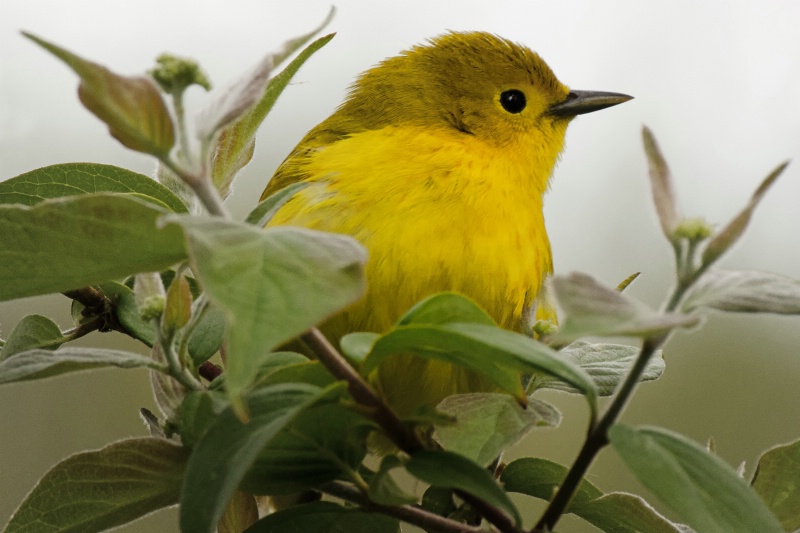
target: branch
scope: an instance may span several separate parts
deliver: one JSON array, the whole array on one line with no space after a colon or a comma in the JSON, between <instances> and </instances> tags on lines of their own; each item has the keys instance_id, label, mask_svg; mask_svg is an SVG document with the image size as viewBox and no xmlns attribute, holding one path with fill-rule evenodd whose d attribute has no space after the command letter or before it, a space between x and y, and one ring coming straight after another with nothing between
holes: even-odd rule
<instances>
[{"instance_id":1,"label":"branch","mask_svg":"<svg viewBox=\"0 0 800 533\"><path fill-rule=\"evenodd\" d=\"M581 482L598 452L608 444L608 432L624 409L649 362L654 353L668 339L668 334L652 339L645 340L635 362L617 391L610 405L598 422L591 429L577 457L555 495L531 533L546 533L551 532L560 518L564 513Z\"/></svg>"},{"instance_id":2,"label":"branch","mask_svg":"<svg viewBox=\"0 0 800 533\"><path fill-rule=\"evenodd\" d=\"M399 448L410 454L424 448L416 434L403 424L382 400L374 390L356 371L317 328L313 328L301 337L325 367L337 378L347 382L349 391L354 400L360 404L371 409L374 420L380 424Z\"/></svg>"},{"instance_id":3,"label":"branch","mask_svg":"<svg viewBox=\"0 0 800 533\"><path fill-rule=\"evenodd\" d=\"M344 500L358 504L367 510L376 511L422 528L427 531L441 533L487 533L486 529L461 523L441 516L416 506L407 505L399 506L388 506L374 503L354 487L342 482L334 481L320 488L321 491Z\"/></svg>"}]
</instances>

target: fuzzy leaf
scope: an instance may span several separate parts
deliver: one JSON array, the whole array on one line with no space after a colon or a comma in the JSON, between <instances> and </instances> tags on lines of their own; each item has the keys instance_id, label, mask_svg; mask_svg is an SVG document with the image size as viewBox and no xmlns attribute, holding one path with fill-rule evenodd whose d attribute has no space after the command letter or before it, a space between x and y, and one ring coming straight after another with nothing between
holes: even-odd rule
<instances>
[{"instance_id":1,"label":"fuzzy leaf","mask_svg":"<svg viewBox=\"0 0 800 533\"><path fill-rule=\"evenodd\" d=\"M134 193L151 198L165 205L175 213L187 213L186 206L168 189L150 177L116 166L92 163L65 163L39 168L7 180L0 183L0 204L19 204L32 206L48 199L103 192L114 193Z\"/></svg>"},{"instance_id":2,"label":"fuzzy leaf","mask_svg":"<svg viewBox=\"0 0 800 533\"><path fill-rule=\"evenodd\" d=\"M195 447L188 464L182 491L182 503L180 511L181 530L199 533L213 533L224 512L226 504L262 448L284 428L304 409L329 396L330 392L309 385L297 384L284 384L261 389L249 395L248 400L252 409L252 418L244 425L229 407L215 418Z\"/></svg>"},{"instance_id":3,"label":"fuzzy leaf","mask_svg":"<svg viewBox=\"0 0 800 533\"><path fill-rule=\"evenodd\" d=\"M237 172L247 164L251 158L255 147L255 135L259 127L276 102L278 97L301 66L318 50L335 36L331 34L318 39L305 48L284 70L269 81L258 102L237 121L222 131L217 141L212 166L212 179L216 187L223 192L228 190ZM326 21L314 32L300 38L303 42L289 41L286 50L293 47L292 51L300 46L310 37L325 26L333 15L333 8ZM284 58L292 53L288 52Z\"/></svg>"},{"instance_id":4,"label":"fuzzy leaf","mask_svg":"<svg viewBox=\"0 0 800 533\"><path fill-rule=\"evenodd\" d=\"M455 418L455 423L438 425L436 429L436 438L446 449L464 456L483 466L489 465L504 450L518 441L534 427L554 427L560 425L561 415L556 408L545 402L530 398L527 408L523 409L508 395L492 393L472 393L450 396L439 403L436 409Z\"/></svg>"},{"instance_id":5,"label":"fuzzy leaf","mask_svg":"<svg viewBox=\"0 0 800 533\"><path fill-rule=\"evenodd\" d=\"M44 201L32 207L22 206L0 206L0 300L4 300L75 289L138 273L164 269L186 257L182 232L176 227L156 228L156 221L165 211L133 196L101 193Z\"/></svg>"},{"instance_id":6,"label":"fuzzy leaf","mask_svg":"<svg viewBox=\"0 0 800 533\"><path fill-rule=\"evenodd\" d=\"M40 481L17 510L4 531L8 533L84 533L92 531L102 531L127 523L159 509L178 504L188 451L167 440L158 438L136 438L117 442L99 450L75 454L53 467Z\"/></svg>"},{"instance_id":7,"label":"fuzzy leaf","mask_svg":"<svg viewBox=\"0 0 800 533\"><path fill-rule=\"evenodd\" d=\"M322 24L310 32L287 41L276 51L269 54L251 70L240 77L214 96L204 108L197 113L197 135L200 140L211 139L216 132L242 117L263 95L267 86L267 80L273 69L323 28L332 18L334 11L333 8Z\"/></svg>"},{"instance_id":8,"label":"fuzzy leaf","mask_svg":"<svg viewBox=\"0 0 800 533\"><path fill-rule=\"evenodd\" d=\"M520 372L542 372L554 375L573 385L585 394L593 412L595 412L596 390L591 378L580 369L562 358L554 350L528 337L495 327L472 323L452 323L440 325L421 325L413 324L397 327L376 341L362 368L362 372L366 375L378 367L384 359L398 353L408 353L427 358L441 360L470 369L492 380L496 385L514 396L522 404L527 403L520 377Z\"/></svg>"},{"instance_id":9,"label":"fuzzy leaf","mask_svg":"<svg viewBox=\"0 0 800 533\"><path fill-rule=\"evenodd\" d=\"M144 367L154 369L161 367L151 358L134 353L107 349L77 347L75 348L62 348L56 351L46 350L31 350L15 354L0 361L0 384L46 378L66 373L87 370L95 368L112 366L122 368L135 368Z\"/></svg>"},{"instance_id":10,"label":"fuzzy leaf","mask_svg":"<svg viewBox=\"0 0 800 533\"><path fill-rule=\"evenodd\" d=\"M399 326L414 324L436 325L456 322L481 324L489 326L496 326L492 318L474 302L465 296L457 293L443 292L431 296L418 303L405 313L398 322Z\"/></svg>"},{"instance_id":11,"label":"fuzzy leaf","mask_svg":"<svg viewBox=\"0 0 800 533\"><path fill-rule=\"evenodd\" d=\"M683 310L690 311L703 307L732 312L764 312L784 314L800 314L800 281L784 276L772 273L752 271L732 271L711 269L702 276L691 289L683 304Z\"/></svg>"},{"instance_id":12,"label":"fuzzy leaf","mask_svg":"<svg viewBox=\"0 0 800 533\"><path fill-rule=\"evenodd\" d=\"M795 531L800 529L800 440L792 443L775 447L765 452L759 460L752 484L753 489L759 494L769 508L780 521L785 531Z\"/></svg>"},{"instance_id":13,"label":"fuzzy leaf","mask_svg":"<svg viewBox=\"0 0 800 533\"><path fill-rule=\"evenodd\" d=\"M549 501L566 476L568 470L565 466L540 458L521 458L509 463L500 475L500 481L506 491L522 493L538 498ZM602 491L584 478L575 492L570 506L580 505L604 495Z\"/></svg>"},{"instance_id":14,"label":"fuzzy leaf","mask_svg":"<svg viewBox=\"0 0 800 533\"><path fill-rule=\"evenodd\" d=\"M217 533L240 533L248 527L258 521L258 508L254 495L238 491L236 491L226 507L225 511L220 521L217 529Z\"/></svg>"},{"instance_id":15,"label":"fuzzy leaf","mask_svg":"<svg viewBox=\"0 0 800 533\"><path fill-rule=\"evenodd\" d=\"M181 225L185 229L192 268L211 299L227 313L229 322L226 388L239 415L246 416L246 408L240 401L241 394L253 381L260 357L282 343L300 334L360 297L365 287L363 268L367 253L356 241L348 237L291 227L278 227L265 230L246 224L210 218L172 216L169 220Z\"/></svg>"},{"instance_id":16,"label":"fuzzy leaf","mask_svg":"<svg viewBox=\"0 0 800 533\"><path fill-rule=\"evenodd\" d=\"M58 347L63 339L59 326L49 318L39 315L27 315L13 329L5 343L0 349L0 362L15 354L29 350L38 349L52 350Z\"/></svg>"},{"instance_id":17,"label":"fuzzy leaf","mask_svg":"<svg viewBox=\"0 0 800 533\"><path fill-rule=\"evenodd\" d=\"M613 394L619 384L625 377L639 353L639 348L625 345L605 344L596 344L580 341L576 341L558 351L560 355L578 366L591 376L597 387L599 396L608 396ZM567 392L579 392L570 385L551 376L542 374L538 374L533 378L533 382L529 386L529 391L544 388L559 390ZM658 350L651 358L642 376L640 381L649 381L658 379L662 374L665 368L662 351Z\"/></svg>"},{"instance_id":18,"label":"fuzzy leaf","mask_svg":"<svg viewBox=\"0 0 800 533\"><path fill-rule=\"evenodd\" d=\"M354 332L343 336L340 341L340 347L343 355L347 357L349 361L358 365L362 364L368 355L376 341L381 335L369 332Z\"/></svg>"},{"instance_id":19,"label":"fuzzy leaf","mask_svg":"<svg viewBox=\"0 0 800 533\"><path fill-rule=\"evenodd\" d=\"M702 255L702 261L704 265L710 265L726 252L732 245L736 243L744 232L748 225L753 212L767 191L785 169L788 165L788 160L775 168L762 182L756 190L745 208L739 213L720 231L709 241Z\"/></svg>"},{"instance_id":20,"label":"fuzzy leaf","mask_svg":"<svg viewBox=\"0 0 800 533\"><path fill-rule=\"evenodd\" d=\"M280 495L296 493L311 489L342 476L344 470L356 470L366 454L366 439L369 432L375 429L374 424L358 413L338 403L327 402L311 406L300 413L278 434L274 436L259 454L248 471L241 485L243 489L257 494Z\"/></svg>"},{"instance_id":21,"label":"fuzzy leaf","mask_svg":"<svg viewBox=\"0 0 800 533\"><path fill-rule=\"evenodd\" d=\"M414 453L406 464L406 469L417 478L433 486L450 488L463 491L473 495L492 505L497 507L512 517L518 526L521 524L521 518L518 511L506 493L496 482L488 470L464 457L454 453L445 451L430 451L426 450Z\"/></svg>"},{"instance_id":22,"label":"fuzzy leaf","mask_svg":"<svg viewBox=\"0 0 800 533\"><path fill-rule=\"evenodd\" d=\"M400 533L399 522L395 519L383 515L364 512L357 509L343 507L332 502L320 501L293 507L268 515L244 532L247 533Z\"/></svg>"},{"instance_id":23,"label":"fuzzy leaf","mask_svg":"<svg viewBox=\"0 0 800 533\"><path fill-rule=\"evenodd\" d=\"M687 527L670 521L660 514L642 498L636 495L626 493L612 492L579 506L576 506L570 511L605 532L616 533L693 533Z\"/></svg>"},{"instance_id":24,"label":"fuzzy leaf","mask_svg":"<svg viewBox=\"0 0 800 533\"><path fill-rule=\"evenodd\" d=\"M613 493L605 494L584 478L579 486L572 500L567 508L567 512L575 514L605 532L612 533L683 533L683 529L664 518L640 497L622 493ZM503 470L500 479L505 489L510 492L518 492L549 501L565 478L568 470L565 466L541 458L523 458L512 462Z\"/></svg>"},{"instance_id":25,"label":"fuzzy leaf","mask_svg":"<svg viewBox=\"0 0 800 533\"><path fill-rule=\"evenodd\" d=\"M391 475L392 470L404 467L402 462L396 455L387 455L382 460L379 469L370 480L368 494L370 501L383 505L396 506L416 503L417 500L415 496L403 490Z\"/></svg>"},{"instance_id":26,"label":"fuzzy leaf","mask_svg":"<svg viewBox=\"0 0 800 533\"><path fill-rule=\"evenodd\" d=\"M225 335L226 323L226 317L225 312L213 306L202 316L189 337L188 346L189 353L195 366L199 367L204 362L213 356L219 350L223 343Z\"/></svg>"},{"instance_id":27,"label":"fuzzy leaf","mask_svg":"<svg viewBox=\"0 0 800 533\"><path fill-rule=\"evenodd\" d=\"M175 133L171 117L159 90L151 78L144 76L125 77L114 73L103 66L84 59L68 51L31 34L23 32L25 36L41 46L66 63L82 79L79 88L79 97L84 106L104 122L108 127L111 134L124 145L133 150L150 154L160 158L167 156L175 142Z\"/></svg>"},{"instance_id":28,"label":"fuzzy leaf","mask_svg":"<svg viewBox=\"0 0 800 533\"><path fill-rule=\"evenodd\" d=\"M567 276L555 276L552 280L552 286L557 300L565 315L556 337L565 340L571 340L586 336L630 336L646 338L659 336L677 327L689 327L697 325L700 321L699 317L674 314L664 314L651 310L643 304L620 293L615 289L602 285L589 275L578 273L573 273Z\"/></svg>"},{"instance_id":29,"label":"fuzzy leaf","mask_svg":"<svg viewBox=\"0 0 800 533\"><path fill-rule=\"evenodd\" d=\"M698 533L753 533L780 533L784 531L778 521L757 494L729 465L697 444L684 437L660 428L634 428L617 424L609 432L609 438L616 451L642 484L649 489L681 519Z\"/></svg>"},{"instance_id":30,"label":"fuzzy leaf","mask_svg":"<svg viewBox=\"0 0 800 533\"><path fill-rule=\"evenodd\" d=\"M663 233L671 241L675 241L675 230L678 225L680 218L669 169L666 162L650 129L645 126L642 132L645 151L649 164L649 173L653 198Z\"/></svg>"}]
</instances>

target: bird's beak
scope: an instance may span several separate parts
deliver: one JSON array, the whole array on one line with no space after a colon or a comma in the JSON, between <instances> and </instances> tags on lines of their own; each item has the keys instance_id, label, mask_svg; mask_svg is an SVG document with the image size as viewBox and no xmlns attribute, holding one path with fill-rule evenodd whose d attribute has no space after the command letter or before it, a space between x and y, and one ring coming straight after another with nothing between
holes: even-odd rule
<instances>
[{"instance_id":1,"label":"bird's beak","mask_svg":"<svg viewBox=\"0 0 800 533\"><path fill-rule=\"evenodd\" d=\"M570 118L578 115L592 112L620 104L634 98L628 95L610 92L590 91L581 91L571 90L565 100L550 107L546 114L551 116L565 118Z\"/></svg>"}]
</instances>

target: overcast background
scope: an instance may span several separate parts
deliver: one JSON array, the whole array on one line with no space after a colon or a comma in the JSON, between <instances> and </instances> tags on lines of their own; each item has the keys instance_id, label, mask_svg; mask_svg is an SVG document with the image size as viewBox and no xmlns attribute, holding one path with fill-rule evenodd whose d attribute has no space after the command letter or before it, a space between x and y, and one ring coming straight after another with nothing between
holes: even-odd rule
<instances>
[{"instance_id":1,"label":"overcast background","mask_svg":"<svg viewBox=\"0 0 800 533\"><path fill-rule=\"evenodd\" d=\"M566 147L544 206L558 272L585 271L612 285L636 270L644 273L629 291L655 307L671 284L672 257L658 227L649 196L646 165L641 146L641 126L652 128L671 167L684 213L721 225L737 212L763 177L779 163L800 154L800 3L774 0L743 2L539 1L402 1L338 0L338 14L329 29L339 34L298 73L260 132L255 158L241 177L229 205L240 215L253 206L271 173L303 134L335 109L355 75L384 58L445 30L486 30L525 44L541 54L561 80L572 88L624 92L637 98L619 107L576 119L569 128ZM77 77L56 59L19 35L23 28L126 75L145 71L162 50L197 58L218 87L287 39L310 29L327 15L328 1L181 1L3 0L0 6L0 180L53 163L80 161L109 163L150 174L152 160L124 149L76 100ZM630 424L660 424L703 442L713 435L720 455L735 467L747 460L749 476L759 452L770 446L800 437L800 318L717 315L699 332L677 335L666 348L667 370L661 381L641 387L623 419ZM4 522L35 482L55 462L76 451L98 448L115 439L146 434L136 409L152 405L145 371L100 371L0 388L0 524ZM722 262L728 268L769 270L800 278L800 164L793 162L760 206L744 239ZM580 398L551 395L566 416L562 428L532 434L518 453L536 453L567 464L577 452L586 422L586 410ZM66 298L48 297L0 304L0 336L5 337L24 314L35 312L51 315L65 328L70 327ZM591 480L605 490L643 491L610 450L605 450L591 471ZM175 512L168 510L121 529L126 532L175 531ZM119 335L96 335L85 342L140 349ZM564 521L562 532L593 531L577 521ZM202 102L202 89L189 90L189 106ZM541 505L524 498L529 517Z\"/></svg>"}]
</instances>

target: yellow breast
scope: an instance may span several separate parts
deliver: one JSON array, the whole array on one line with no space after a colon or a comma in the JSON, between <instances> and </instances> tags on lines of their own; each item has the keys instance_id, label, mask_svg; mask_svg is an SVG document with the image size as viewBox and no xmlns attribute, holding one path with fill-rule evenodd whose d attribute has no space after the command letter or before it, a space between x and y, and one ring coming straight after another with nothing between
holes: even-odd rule
<instances>
[{"instance_id":1,"label":"yellow breast","mask_svg":"<svg viewBox=\"0 0 800 533\"><path fill-rule=\"evenodd\" d=\"M303 159L286 161L290 165L299 165L311 184L280 210L272 224L289 224L352 235L370 250L367 268L368 292L364 300L351 308L337 325L337 335L353 330L385 331L403 312L426 295L447 290L460 292L476 300L502 327L513 328L536 294L544 278L551 270L551 255L542 213L542 197L548 177L532 175L533 169L544 166L531 158L537 154L499 154L474 138L460 134L403 127L359 133L318 150ZM544 167L551 170L554 161Z\"/></svg>"},{"instance_id":2,"label":"yellow breast","mask_svg":"<svg viewBox=\"0 0 800 533\"><path fill-rule=\"evenodd\" d=\"M457 291L475 300L504 328L517 329L527 308L531 305L546 275L552 271L551 254L542 213L542 197L558 151L540 152L534 148L542 143L527 142L524 151L489 147L479 140L459 133L408 127L393 127L359 133L285 162L283 171L302 173L309 184L278 212L271 225L293 225L352 235L369 249L366 271L368 287L365 297L322 327L335 343L341 335L354 331L387 331L406 310L426 296L441 291ZM397 409L408 415L418 405L433 405L449 394L493 388L470 372L439 362L425 362L409 356L397 356L384 366L374 382Z\"/></svg>"}]
</instances>

